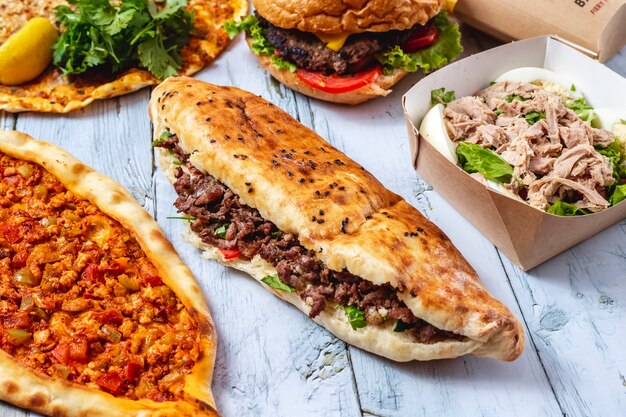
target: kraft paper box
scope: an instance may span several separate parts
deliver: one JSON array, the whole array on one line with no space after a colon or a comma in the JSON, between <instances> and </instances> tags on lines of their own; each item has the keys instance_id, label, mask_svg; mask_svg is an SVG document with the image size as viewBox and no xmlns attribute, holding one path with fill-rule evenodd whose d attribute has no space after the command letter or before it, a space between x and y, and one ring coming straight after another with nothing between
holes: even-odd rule
<instances>
[{"instance_id":1,"label":"kraft paper box","mask_svg":"<svg viewBox=\"0 0 626 417\"><path fill-rule=\"evenodd\" d=\"M525 39L541 35L557 35L589 51L588 53L603 62L607 60L626 44L626 0L459 0L455 8L455 13L459 19L506 42L517 39Z\"/></svg>"},{"instance_id":2,"label":"kraft paper box","mask_svg":"<svg viewBox=\"0 0 626 417\"><path fill-rule=\"evenodd\" d=\"M525 270L532 268L586 239L626 217L626 202L620 203L601 212L582 216L564 217L549 214L492 190L476 180L442 155L427 141L420 136L418 128L422 119L430 108L431 90L444 87L448 90L455 90L457 98L473 94L488 86L489 82L511 69L527 66L541 67L563 74L575 82L576 88L584 94L590 104L597 108L625 108L626 80L603 65L570 47L554 37L540 37L504 45L466 58L445 67L423 78L403 96L403 105L407 123L413 164L418 174L515 263Z\"/></svg>"}]
</instances>

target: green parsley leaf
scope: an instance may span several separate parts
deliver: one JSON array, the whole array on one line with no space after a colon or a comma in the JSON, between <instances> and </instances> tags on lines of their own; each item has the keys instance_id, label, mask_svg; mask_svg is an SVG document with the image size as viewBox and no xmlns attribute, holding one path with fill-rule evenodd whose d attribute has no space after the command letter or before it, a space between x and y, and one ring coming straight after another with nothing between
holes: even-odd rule
<instances>
[{"instance_id":1,"label":"green parsley leaf","mask_svg":"<svg viewBox=\"0 0 626 417\"><path fill-rule=\"evenodd\" d=\"M595 113L592 107L586 102L585 98L580 98L564 104L566 107L572 110L583 120L588 123L592 123L595 118Z\"/></svg>"},{"instance_id":2,"label":"green parsley leaf","mask_svg":"<svg viewBox=\"0 0 626 417\"><path fill-rule=\"evenodd\" d=\"M92 68L102 66L109 72L117 72L136 66L146 69L159 79L178 74L182 61L179 51L188 41L191 33L195 30L193 22L193 14L187 10L187 0L123 0L119 1L105 0L67 0L75 9L62 5L55 8L57 20L62 27L62 33L53 48L53 62L65 74L81 74Z\"/></svg>"},{"instance_id":3,"label":"green parsley leaf","mask_svg":"<svg viewBox=\"0 0 626 417\"><path fill-rule=\"evenodd\" d=\"M272 237L277 238L279 236L279 232L277 231L273 232L271 234Z\"/></svg>"},{"instance_id":4,"label":"green parsley leaf","mask_svg":"<svg viewBox=\"0 0 626 417\"><path fill-rule=\"evenodd\" d=\"M397 320L396 323L396 324L393 330L395 332L403 332L408 329L412 328L414 326L413 324L405 323L405 322L401 320Z\"/></svg>"},{"instance_id":5,"label":"green parsley leaf","mask_svg":"<svg viewBox=\"0 0 626 417\"><path fill-rule=\"evenodd\" d=\"M152 142L152 146L157 146L161 144L171 137L174 136L171 132L167 131L164 131L158 138L153 141Z\"/></svg>"},{"instance_id":6,"label":"green parsley leaf","mask_svg":"<svg viewBox=\"0 0 626 417\"><path fill-rule=\"evenodd\" d=\"M531 125L533 125L540 120L545 118L546 117L544 112L531 112L525 115L525 120Z\"/></svg>"},{"instance_id":7,"label":"green parsley leaf","mask_svg":"<svg viewBox=\"0 0 626 417\"><path fill-rule=\"evenodd\" d=\"M177 159L175 159L171 162L175 165L180 166L184 166L185 164L185 163Z\"/></svg>"},{"instance_id":8,"label":"green parsley leaf","mask_svg":"<svg viewBox=\"0 0 626 417\"><path fill-rule=\"evenodd\" d=\"M279 275L271 275L263 278L261 281L270 287L284 292L294 292L296 289L282 282L278 276Z\"/></svg>"},{"instance_id":9,"label":"green parsley leaf","mask_svg":"<svg viewBox=\"0 0 626 417\"><path fill-rule=\"evenodd\" d=\"M487 84L490 86L494 85L495 83L496 85L496 81L491 81Z\"/></svg>"},{"instance_id":10,"label":"green parsley leaf","mask_svg":"<svg viewBox=\"0 0 626 417\"><path fill-rule=\"evenodd\" d=\"M576 87L573 83L570 88L570 91L577 91Z\"/></svg>"},{"instance_id":11,"label":"green parsley leaf","mask_svg":"<svg viewBox=\"0 0 626 417\"><path fill-rule=\"evenodd\" d=\"M190 216L169 216L165 218L170 219L185 220L187 221L192 222L196 220L196 217Z\"/></svg>"},{"instance_id":12,"label":"green parsley leaf","mask_svg":"<svg viewBox=\"0 0 626 417\"><path fill-rule=\"evenodd\" d=\"M626 199L626 184L622 184L624 185L620 185L616 186L614 191L609 199L609 201L611 205L612 206Z\"/></svg>"},{"instance_id":13,"label":"green parsley leaf","mask_svg":"<svg viewBox=\"0 0 626 417\"><path fill-rule=\"evenodd\" d=\"M460 40L461 37L458 24L450 23L446 11L442 11L432 19L439 32L438 40L432 45L424 49L410 53L406 53L397 45L381 54L377 55L377 59L383 66L383 73L387 75L391 74L396 69L402 69L409 72L414 72L421 68L426 73L430 72L443 66L457 57L463 50Z\"/></svg>"},{"instance_id":14,"label":"green parsley leaf","mask_svg":"<svg viewBox=\"0 0 626 417\"><path fill-rule=\"evenodd\" d=\"M622 119L620 119L620 123L626 125L626 120Z\"/></svg>"},{"instance_id":15,"label":"green parsley leaf","mask_svg":"<svg viewBox=\"0 0 626 417\"><path fill-rule=\"evenodd\" d=\"M505 161L498 155L494 152L488 149L483 149L480 145L464 142L460 142L457 147L457 155L459 159L459 164L466 172L470 173L479 172L488 179L503 183L510 183L513 173L513 167Z\"/></svg>"},{"instance_id":16,"label":"green parsley leaf","mask_svg":"<svg viewBox=\"0 0 626 417\"><path fill-rule=\"evenodd\" d=\"M565 202L559 200L549 207L547 211L548 213L561 216L573 216L580 215L589 214L589 210L579 208L572 204Z\"/></svg>"},{"instance_id":17,"label":"green parsley leaf","mask_svg":"<svg viewBox=\"0 0 626 417\"><path fill-rule=\"evenodd\" d=\"M500 109L496 109L495 111L494 109L494 113L497 115L495 116L498 116L504 113L504 110Z\"/></svg>"},{"instance_id":18,"label":"green parsley leaf","mask_svg":"<svg viewBox=\"0 0 626 417\"><path fill-rule=\"evenodd\" d=\"M446 91L445 87L440 87L442 88L436 89L431 91L431 105L442 104L447 104L456 99L455 91Z\"/></svg>"},{"instance_id":19,"label":"green parsley leaf","mask_svg":"<svg viewBox=\"0 0 626 417\"><path fill-rule=\"evenodd\" d=\"M354 330L361 328L366 327L367 324L365 320L365 312L353 306L347 305L344 306L344 310L350 324Z\"/></svg>"},{"instance_id":20,"label":"green parsley leaf","mask_svg":"<svg viewBox=\"0 0 626 417\"><path fill-rule=\"evenodd\" d=\"M226 223L218 228L214 231L214 235L215 235L223 239L225 237L227 230L230 225L230 223Z\"/></svg>"}]
</instances>

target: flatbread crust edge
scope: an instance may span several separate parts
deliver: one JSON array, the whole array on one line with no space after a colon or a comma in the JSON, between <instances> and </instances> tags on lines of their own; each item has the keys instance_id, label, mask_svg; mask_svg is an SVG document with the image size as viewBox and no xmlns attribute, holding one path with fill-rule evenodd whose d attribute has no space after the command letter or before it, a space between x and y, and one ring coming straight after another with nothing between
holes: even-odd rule
<instances>
[{"instance_id":1,"label":"flatbread crust edge","mask_svg":"<svg viewBox=\"0 0 626 417\"><path fill-rule=\"evenodd\" d=\"M85 165L64 150L52 144L36 140L21 132L0 130L0 151L16 158L39 164L60 180L69 191L93 203L103 212L119 222L134 235L147 257L158 271L163 281L180 299L197 322L200 330L200 355L190 373L185 377L184 390L184 400L159 403L145 399L136 401L115 397L102 391L42 376L25 367L18 365L5 351L0 351L0 399L40 413L58 416L178 416L218 416L211 390L211 383L217 343L215 328L201 290L190 271L180 258L155 221L120 184Z\"/></svg>"},{"instance_id":2,"label":"flatbread crust edge","mask_svg":"<svg viewBox=\"0 0 626 417\"><path fill-rule=\"evenodd\" d=\"M506 307L487 292L475 272L443 232L400 197L388 190L366 170L273 104L248 92L232 87L222 87L184 77L175 77L165 81L153 91L149 108L155 139L166 129L178 135L180 145L196 168L211 174L238 194L242 202L257 209L263 217L274 222L280 230L297 235L304 248L316 251L319 259L331 269L340 271L344 269L377 285L390 284L415 315L440 329L463 335L481 344L471 353L508 361L516 359L524 349L524 332L522 326ZM324 209L323 222L317 221L318 209Z\"/></svg>"}]
</instances>

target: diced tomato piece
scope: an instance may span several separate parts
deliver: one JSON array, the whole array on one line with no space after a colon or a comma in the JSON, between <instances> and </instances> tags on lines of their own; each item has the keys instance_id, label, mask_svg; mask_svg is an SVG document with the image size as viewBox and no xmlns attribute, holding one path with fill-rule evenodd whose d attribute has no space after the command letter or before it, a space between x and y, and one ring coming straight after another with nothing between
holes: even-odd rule
<instances>
[{"instance_id":1,"label":"diced tomato piece","mask_svg":"<svg viewBox=\"0 0 626 417\"><path fill-rule=\"evenodd\" d=\"M2 233L6 240L13 244L18 243L22 240L23 237L19 227L6 224L5 223L2 227Z\"/></svg>"},{"instance_id":2,"label":"diced tomato piece","mask_svg":"<svg viewBox=\"0 0 626 417\"><path fill-rule=\"evenodd\" d=\"M61 340L57 345L52 352L52 356L59 362L66 365L70 362L70 346L65 340Z\"/></svg>"},{"instance_id":3,"label":"diced tomato piece","mask_svg":"<svg viewBox=\"0 0 626 417\"><path fill-rule=\"evenodd\" d=\"M112 262L101 268L102 272L109 273L116 276L121 274L125 272L125 266L121 264L116 262Z\"/></svg>"},{"instance_id":4,"label":"diced tomato piece","mask_svg":"<svg viewBox=\"0 0 626 417\"><path fill-rule=\"evenodd\" d=\"M322 72L315 72L302 69L297 69L297 74L298 78L311 87L324 92L333 93L340 93L352 91L370 84L376 80L382 73L382 67L378 65L369 69L353 75L345 76L340 76L336 74L327 75Z\"/></svg>"},{"instance_id":5,"label":"diced tomato piece","mask_svg":"<svg viewBox=\"0 0 626 417\"><path fill-rule=\"evenodd\" d=\"M15 254L12 259L12 265L14 269L20 269L25 267L26 265L27 260L29 256L29 253L25 252L22 252Z\"/></svg>"},{"instance_id":6,"label":"diced tomato piece","mask_svg":"<svg viewBox=\"0 0 626 417\"><path fill-rule=\"evenodd\" d=\"M122 377L118 371L111 371L99 377L96 382L103 390L110 393L114 395L118 395L122 393L122 388L124 381Z\"/></svg>"},{"instance_id":7,"label":"diced tomato piece","mask_svg":"<svg viewBox=\"0 0 626 417\"><path fill-rule=\"evenodd\" d=\"M88 356L88 341L86 336L82 335L78 335L73 338L71 345L69 347L69 358L74 361L81 363L86 363Z\"/></svg>"},{"instance_id":8,"label":"diced tomato piece","mask_svg":"<svg viewBox=\"0 0 626 417\"><path fill-rule=\"evenodd\" d=\"M403 44L402 43L401 49L405 52L410 53L426 47L431 45L437 41L439 34L437 27L434 24L430 23L427 25L417 29L412 33L410 38Z\"/></svg>"},{"instance_id":9,"label":"diced tomato piece","mask_svg":"<svg viewBox=\"0 0 626 417\"><path fill-rule=\"evenodd\" d=\"M143 369L143 366L137 361L129 361L129 362L126 366L126 379L130 382L136 382L139 378Z\"/></svg>"},{"instance_id":10,"label":"diced tomato piece","mask_svg":"<svg viewBox=\"0 0 626 417\"><path fill-rule=\"evenodd\" d=\"M152 287L158 286L162 286L163 285L163 281L162 280L159 276L149 275L145 277L145 282Z\"/></svg>"},{"instance_id":11,"label":"diced tomato piece","mask_svg":"<svg viewBox=\"0 0 626 417\"><path fill-rule=\"evenodd\" d=\"M102 313L101 312L100 321L104 324L120 326L123 322L123 316L116 310L107 310Z\"/></svg>"},{"instance_id":12,"label":"diced tomato piece","mask_svg":"<svg viewBox=\"0 0 626 417\"><path fill-rule=\"evenodd\" d=\"M13 329L29 329L31 322L27 311L19 311L14 313L10 313L2 320L4 328Z\"/></svg>"},{"instance_id":13,"label":"diced tomato piece","mask_svg":"<svg viewBox=\"0 0 626 417\"><path fill-rule=\"evenodd\" d=\"M104 277L103 279L102 273L97 265L93 264L89 264L84 270L81 275L81 279L91 283L104 282Z\"/></svg>"},{"instance_id":14,"label":"diced tomato piece","mask_svg":"<svg viewBox=\"0 0 626 417\"><path fill-rule=\"evenodd\" d=\"M226 260L238 258L241 254L238 248L230 249L225 249L219 248L220 251Z\"/></svg>"}]
</instances>

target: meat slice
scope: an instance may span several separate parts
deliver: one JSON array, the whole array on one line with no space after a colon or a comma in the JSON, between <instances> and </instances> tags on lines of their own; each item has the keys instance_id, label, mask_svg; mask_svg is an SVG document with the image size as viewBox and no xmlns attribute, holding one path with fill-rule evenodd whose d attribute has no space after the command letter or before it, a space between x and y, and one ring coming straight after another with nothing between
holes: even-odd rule
<instances>
[{"instance_id":1,"label":"meat slice","mask_svg":"<svg viewBox=\"0 0 626 417\"><path fill-rule=\"evenodd\" d=\"M595 212L608 208L609 202L603 197L593 188L585 184L568 179L556 177L545 177L536 181L529 187L528 194L528 203L532 206L536 207L542 210L547 210L550 204L562 199L569 191L579 192L583 197L581 200L574 202L577 207L589 209L590 211Z\"/></svg>"}]
</instances>

